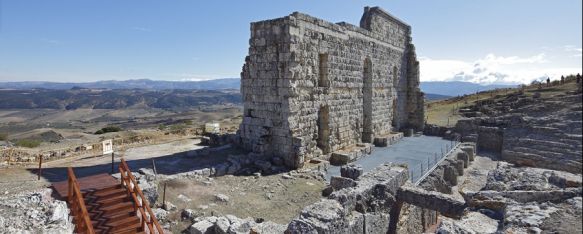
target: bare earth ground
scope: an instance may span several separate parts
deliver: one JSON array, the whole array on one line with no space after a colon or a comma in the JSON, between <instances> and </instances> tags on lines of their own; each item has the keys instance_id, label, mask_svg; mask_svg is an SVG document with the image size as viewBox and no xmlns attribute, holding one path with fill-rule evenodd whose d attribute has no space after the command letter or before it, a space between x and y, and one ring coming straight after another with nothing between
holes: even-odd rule
<instances>
[{"instance_id":1,"label":"bare earth ground","mask_svg":"<svg viewBox=\"0 0 583 234\"><path fill-rule=\"evenodd\" d=\"M317 180L308 176L297 175L290 179L285 179L280 174L255 177L253 176L234 176L230 175L214 178L210 180L208 178L192 180L179 179L167 182L167 200L179 208L169 214L170 220L180 220L181 209L191 209L196 211L197 216L226 215L230 214L242 218L250 217L282 224L286 224L296 217L304 207L321 199L321 192L325 185L324 180ZM170 226L173 232L177 234L192 224L189 219ZM218 194L226 195L229 199L225 202L216 198ZM159 184L159 188L163 188L163 184ZM161 202L161 195L157 201Z\"/></svg>"},{"instance_id":2,"label":"bare earth ground","mask_svg":"<svg viewBox=\"0 0 583 234\"><path fill-rule=\"evenodd\" d=\"M24 167L0 168L0 195L7 192L12 193L16 193L35 189L50 186L51 182L48 177L52 178L56 176L62 178L66 176L65 168L69 166L76 167L88 167L95 166L95 173L107 173L111 171L107 170L98 170L97 165L107 165L111 163L111 157L109 155L98 157L86 157L68 158L47 162L43 164L43 175L39 181L36 172L38 165L34 164ZM132 148L120 154L125 159L130 161L153 158L172 155L204 147L199 145L200 139L183 139L177 141L156 145L151 145L140 147ZM58 169L58 171L50 170L52 169ZM117 158L117 162L121 159ZM56 172L60 175L55 175Z\"/></svg>"}]
</instances>

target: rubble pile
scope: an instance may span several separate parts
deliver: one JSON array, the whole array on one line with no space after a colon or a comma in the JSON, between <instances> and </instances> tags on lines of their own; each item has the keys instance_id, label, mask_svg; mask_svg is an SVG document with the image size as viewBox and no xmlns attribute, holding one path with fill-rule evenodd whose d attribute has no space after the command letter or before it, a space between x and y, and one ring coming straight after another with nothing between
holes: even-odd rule
<instances>
[{"instance_id":1,"label":"rubble pile","mask_svg":"<svg viewBox=\"0 0 583 234\"><path fill-rule=\"evenodd\" d=\"M69 211L66 202L53 199L51 196L52 189L43 189L36 191L14 195L0 196L0 233L72 233L74 227L69 218Z\"/></svg>"}]
</instances>

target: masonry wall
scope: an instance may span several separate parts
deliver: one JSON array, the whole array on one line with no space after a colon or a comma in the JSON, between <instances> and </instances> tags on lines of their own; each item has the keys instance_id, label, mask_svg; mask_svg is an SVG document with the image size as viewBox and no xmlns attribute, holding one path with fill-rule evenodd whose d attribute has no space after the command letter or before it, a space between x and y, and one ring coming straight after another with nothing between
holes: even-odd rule
<instances>
[{"instance_id":1,"label":"masonry wall","mask_svg":"<svg viewBox=\"0 0 583 234\"><path fill-rule=\"evenodd\" d=\"M410 27L379 8L366 8L359 27L345 23L335 24L300 13L295 13L283 18L252 23L249 55L243 68L241 89L244 103L244 117L240 129L241 143L247 148L265 155L282 157L288 167L301 167L307 160L364 142L373 142L374 138L386 136L391 132L407 128L423 129L423 94L418 90L419 78L418 65L410 35Z\"/></svg>"}]
</instances>

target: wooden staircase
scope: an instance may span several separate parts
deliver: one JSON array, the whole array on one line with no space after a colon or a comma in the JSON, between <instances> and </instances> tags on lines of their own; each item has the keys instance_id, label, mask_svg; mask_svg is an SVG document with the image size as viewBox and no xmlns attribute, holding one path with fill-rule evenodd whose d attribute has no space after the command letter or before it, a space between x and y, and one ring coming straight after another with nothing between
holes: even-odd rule
<instances>
[{"instance_id":1,"label":"wooden staircase","mask_svg":"<svg viewBox=\"0 0 583 234\"><path fill-rule=\"evenodd\" d=\"M141 191L126 162L122 159L119 168L121 175L121 183L113 184L109 186L95 189L87 189L81 192L72 168L68 167L69 177L69 191L67 199L74 219L75 229L75 233L164 233Z\"/></svg>"}]
</instances>

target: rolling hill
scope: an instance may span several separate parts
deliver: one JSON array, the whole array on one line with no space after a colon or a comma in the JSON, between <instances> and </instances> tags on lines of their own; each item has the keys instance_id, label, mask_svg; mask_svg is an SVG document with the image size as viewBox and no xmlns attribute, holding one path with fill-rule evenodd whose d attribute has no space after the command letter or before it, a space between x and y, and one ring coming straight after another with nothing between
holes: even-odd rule
<instances>
[{"instance_id":1,"label":"rolling hill","mask_svg":"<svg viewBox=\"0 0 583 234\"><path fill-rule=\"evenodd\" d=\"M67 110L78 109L119 109L135 107L150 108L175 109L210 106L211 105L241 105L241 96L238 90L153 90L131 89L116 89L112 90L75 88L67 90L36 89L22 90L0 90L0 109L63 109Z\"/></svg>"}]
</instances>

